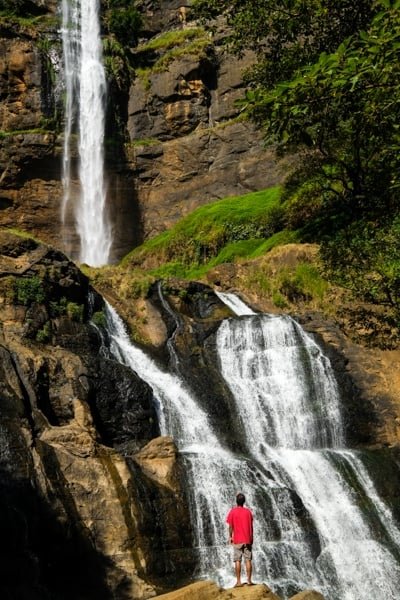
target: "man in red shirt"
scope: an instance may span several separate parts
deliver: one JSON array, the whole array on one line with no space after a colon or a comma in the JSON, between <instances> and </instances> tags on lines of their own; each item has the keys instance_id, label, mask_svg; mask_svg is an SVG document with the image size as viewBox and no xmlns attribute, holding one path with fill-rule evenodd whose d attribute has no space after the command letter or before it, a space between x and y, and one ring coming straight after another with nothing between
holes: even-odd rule
<instances>
[{"instance_id":1,"label":"man in red shirt","mask_svg":"<svg viewBox=\"0 0 400 600\"><path fill-rule=\"evenodd\" d=\"M237 506L231 509L228 514L226 521L229 527L229 543L233 545L233 558L235 566L236 583L234 587L241 587L241 562L243 556L245 560L247 580L248 585L254 585L251 579L252 575L252 554L253 532L253 516L251 510L244 506L245 501L245 497L243 493L238 493L236 497Z\"/></svg>"}]
</instances>

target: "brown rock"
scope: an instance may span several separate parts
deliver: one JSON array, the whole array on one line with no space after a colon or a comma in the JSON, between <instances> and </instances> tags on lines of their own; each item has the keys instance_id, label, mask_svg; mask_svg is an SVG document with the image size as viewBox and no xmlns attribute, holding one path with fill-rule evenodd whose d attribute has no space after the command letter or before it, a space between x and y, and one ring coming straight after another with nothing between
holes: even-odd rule
<instances>
[{"instance_id":1,"label":"brown rock","mask_svg":"<svg viewBox=\"0 0 400 600\"><path fill-rule=\"evenodd\" d=\"M147 445L134 455L134 459L141 467L144 473L151 479L176 491L177 491L178 479L176 460L177 460L177 449L171 437L160 437L150 441Z\"/></svg>"},{"instance_id":2,"label":"brown rock","mask_svg":"<svg viewBox=\"0 0 400 600\"><path fill-rule=\"evenodd\" d=\"M301 592L290 598L290 600L324 600L324 596L320 593L313 590L308 590Z\"/></svg>"},{"instance_id":3,"label":"brown rock","mask_svg":"<svg viewBox=\"0 0 400 600\"><path fill-rule=\"evenodd\" d=\"M155 597L164 600L246 600L281 600L264 584L250 586L244 585L240 588L222 589L217 586L214 582L210 581L197 582L175 591Z\"/></svg>"}]
</instances>

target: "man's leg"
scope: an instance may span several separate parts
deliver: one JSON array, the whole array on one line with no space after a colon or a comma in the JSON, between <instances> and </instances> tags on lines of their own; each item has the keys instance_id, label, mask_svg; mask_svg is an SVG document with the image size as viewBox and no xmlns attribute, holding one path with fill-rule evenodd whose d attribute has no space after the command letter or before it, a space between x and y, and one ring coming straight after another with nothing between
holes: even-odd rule
<instances>
[{"instance_id":1,"label":"man's leg","mask_svg":"<svg viewBox=\"0 0 400 600\"><path fill-rule=\"evenodd\" d=\"M252 561L250 560L246 560L245 562L247 579L247 582L250 586L252 583Z\"/></svg>"},{"instance_id":2,"label":"man's leg","mask_svg":"<svg viewBox=\"0 0 400 600\"><path fill-rule=\"evenodd\" d=\"M237 586L241 585L241 561L235 561L235 567L236 583Z\"/></svg>"}]
</instances>

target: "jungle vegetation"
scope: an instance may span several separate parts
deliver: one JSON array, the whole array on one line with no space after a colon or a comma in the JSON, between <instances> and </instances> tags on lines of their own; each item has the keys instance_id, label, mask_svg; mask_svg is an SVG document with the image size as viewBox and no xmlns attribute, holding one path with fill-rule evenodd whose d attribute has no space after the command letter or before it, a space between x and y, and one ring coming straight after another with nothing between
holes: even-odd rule
<instances>
[{"instance_id":1,"label":"jungle vegetation","mask_svg":"<svg viewBox=\"0 0 400 600\"><path fill-rule=\"evenodd\" d=\"M296 154L297 163L282 193L291 228L302 231L303 240L320 242L325 271L333 281L352 290L364 300L389 306L399 315L400 309L400 220L399 205L400 171L400 0L395 0L195 0L195 15L212 26L214 17L224 15L231 29L227 44L239 54L249 47L257 53L257 63L246 74L248 90L241 104L243 112L263 127L266 143L276 145L278 154Z\"/></svg>"}]
</instances>

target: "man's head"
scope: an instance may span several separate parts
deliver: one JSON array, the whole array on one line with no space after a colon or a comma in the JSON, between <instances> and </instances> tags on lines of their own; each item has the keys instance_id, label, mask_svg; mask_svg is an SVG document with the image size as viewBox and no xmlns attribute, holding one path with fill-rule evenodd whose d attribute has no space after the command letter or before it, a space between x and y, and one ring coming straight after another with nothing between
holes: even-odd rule
<instances>
[{"instance_id":1,"label":"man's head","mask_svg":"<svg viewBox=\"0 0 400 600\"><path fill-rule=\"evenodd\" d=\"M238 506L243 506L245 502L245 497L243 493L238 493L236 496L236 501Z\"/></svg>"}]
</instances>

